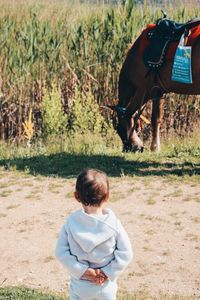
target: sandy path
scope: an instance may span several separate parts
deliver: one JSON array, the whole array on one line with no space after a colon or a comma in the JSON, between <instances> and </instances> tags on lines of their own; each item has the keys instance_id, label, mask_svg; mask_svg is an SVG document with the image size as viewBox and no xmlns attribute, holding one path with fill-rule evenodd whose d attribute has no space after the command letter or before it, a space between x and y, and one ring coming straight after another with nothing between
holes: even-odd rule
<instances>
[{"instance_id":1,"label":"sandy path","mask_svg":"<svg viewBox=\"0 0 200 300\"><path fill-rule=\"evenodd\" d=\"M146 290L153 294L165 293L192 296L198 299L200 298L200 187L199 181L193 179L182 182L173 178L146 177L140 178L124 177L120 178L111 178L111 199L110 206L120 218L128 233L133 244L135 258L124 274L120 277L119 284L120 290L132 291ZM15 172L0 170L0 286L25 284L30 287L61 292L68 290L69 275L54 257L54 251L56 240L61 226L67 214L80 207L73 199L74 180L39 177L35 177Z\"/></svg>"}]
</instances>

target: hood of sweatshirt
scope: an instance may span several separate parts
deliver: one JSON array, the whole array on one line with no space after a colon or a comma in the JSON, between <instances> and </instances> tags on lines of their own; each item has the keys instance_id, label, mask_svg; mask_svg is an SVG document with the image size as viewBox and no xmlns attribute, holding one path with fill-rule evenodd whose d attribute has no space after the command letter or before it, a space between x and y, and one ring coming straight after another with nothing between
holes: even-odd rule
<instances>
[{"instance_id":1,"label":"hood of sweatshirt","mask_svg":"<svg viewBox=\"0 0 200 300\"><path fill-rule=\"evenodd\" d=\"M81 209L71 214L67 221L66 225L67 225L69 231L73 238L80 247L87 253L91 252L94 248L108 240L116 235L118 226L117 223L117 219L113 212L109 209L104 209L104 214L100 216L96 215L90 215L86 213Z\"/></svg>"}]
</instances>

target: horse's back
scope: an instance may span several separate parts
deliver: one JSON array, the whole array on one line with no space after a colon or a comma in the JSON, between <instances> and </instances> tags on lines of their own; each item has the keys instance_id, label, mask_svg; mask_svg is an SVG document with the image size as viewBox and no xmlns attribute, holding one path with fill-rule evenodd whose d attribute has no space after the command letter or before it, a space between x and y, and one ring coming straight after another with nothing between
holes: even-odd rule
<instances>
[{"instance_id":1,"label":"horse's back","mask_svg":"<svg viewBox=\"0 0 200 300\"><path fill-rule=\"evenodd\" d=\"M200 36L198 37L197 37L195 42L191 47L191 65L192 83L188 84L186 83L182 83L175 81L172 80L172 71L174 59L173 57L171 60L166 61L166 62L161 70L160 68L159 75L159 80L161 84L163 84L167 92L171 92L183 94L200 94L200 42Z\"/></svg>"},{"instance_id":2,"label":"horse's back","mask_svg":"<svg viewBox=\"0 0 200 300\"><path fill-rule=\"evenodd\" d=\"M128 52L122 67L120 74L120 80L125 78L133 84L137 88L143 88L147 90L147 94L151 95L151 89L155 86L160 86L164 93L167 92L172 92L186 94L200 94L200 30L200 26L193 29L193 38L188 36L188 45L190 45L192 50L191 60L192 78L192 83L188 84L177 82L172 80L172 70L174 59L175 52L179 42L171 43L167 54L166 54L164 63L162 67L154 70L149 69L145 64L143 55L145 48L148 44L147 38L147 34L151 28L145 29L132 45Z\"/></svg>"}]
</instances>

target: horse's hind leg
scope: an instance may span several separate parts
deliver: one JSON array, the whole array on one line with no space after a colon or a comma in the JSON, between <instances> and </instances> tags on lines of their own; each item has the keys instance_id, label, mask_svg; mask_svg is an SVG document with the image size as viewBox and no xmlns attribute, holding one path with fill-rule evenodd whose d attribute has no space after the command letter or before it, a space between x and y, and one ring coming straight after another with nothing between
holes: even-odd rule
<instances>
[{"instance_id":1,"label":"horse's hind leg","mask_svg":"<svg viewBox=\"0 0 200 300\"><path fill-rule=\"evenodd\" d=\"M151 119L152 125L152 137L151 150L159 152L160 150L160 128L163 116L163 109L164 99L162 98L153 98L152 103L153 101L152 110L152 115Z\"/></svg>"}]
</instances>

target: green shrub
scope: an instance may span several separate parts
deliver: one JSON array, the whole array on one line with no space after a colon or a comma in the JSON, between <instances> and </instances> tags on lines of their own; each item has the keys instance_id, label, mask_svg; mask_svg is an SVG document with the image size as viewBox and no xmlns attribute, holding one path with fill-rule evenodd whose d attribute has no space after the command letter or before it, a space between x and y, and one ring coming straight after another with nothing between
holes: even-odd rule
<instances>
[{"instance_id":1,"label":"green shrub","mask_svg":"<svg viewBox=\"0 0 200 300\"><path fill-rule=\"evenodd\" d=\"M44 91L41 108L43 120L43 131L46 136L53 134L61 134L66 131L67 120L67 116L64 113L63 107L61 101L61 94L59 90L57 88L55 83L52 84L52 90L49 92L45 87Z\"/></svg>"},{"instance_id":2,"label":"green shrub","mask_svg":"<svg viewBox=\"0 0 200 300\"><path fill-rule=\"evenodd\" d=\"M103 133L108 127L108 126L103 116L101 115L98 103L97 102L94 98L92 94L91 90L90 90L86 92L81 92L79 88L76 85L69 109L68 118L68 129L71 134L77 133L82 134L86 133L88 132L97 134L99 133Z\"/></svg>"}]
</instances>

